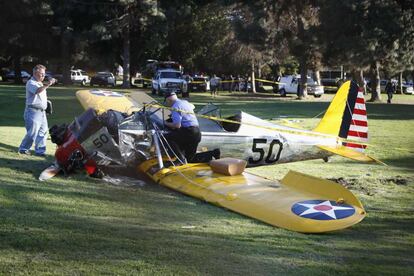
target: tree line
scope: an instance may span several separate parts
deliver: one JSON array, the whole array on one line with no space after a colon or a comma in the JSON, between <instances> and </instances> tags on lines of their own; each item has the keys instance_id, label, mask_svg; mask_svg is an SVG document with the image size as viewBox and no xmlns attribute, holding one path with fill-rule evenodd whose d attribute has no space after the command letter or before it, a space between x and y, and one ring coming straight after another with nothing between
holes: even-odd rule
<instances>
[{"instance_id":1,"label":"tree line","mask_svg":"<svg viewBox=\"0 0 414 276\"><path fill-rule=\"evenodd\" d=\"M273 76L298 69L302 80L300 97L307 97L306 76L309 69L317 74L322 68L344 66L362 86L366 76L370 77L372 88L372 100L380 100L380 75L387 78L412 72L414 64L414 0L353 0L341 1L319 0L221 0L217 1L197 0L23 0L0 2L0 61L2 65L14 68L18 77L23 64L41 62L64 74L64 80L68 81L70 69L73 65L89 69L111 69L116 62L124 66L124 87L130 86L130 73L141 70L147 59L174 60L181 62L188 71L225 74L262 74L266 71Z\"/></svg>"}]
</instances>

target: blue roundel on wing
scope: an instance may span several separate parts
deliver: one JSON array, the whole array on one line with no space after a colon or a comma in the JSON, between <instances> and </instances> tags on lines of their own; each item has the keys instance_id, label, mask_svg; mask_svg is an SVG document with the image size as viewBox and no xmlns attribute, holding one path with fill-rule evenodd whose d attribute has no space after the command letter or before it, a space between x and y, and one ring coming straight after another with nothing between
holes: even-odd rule
<instances>
[{"instance_id":1,"label":"blue roundel on wing","mask_svg":"<svg viewBox=\"0 0 414 276\"><path fill-rule=\"evenodd\" d=\"M104 90L91 90L90 93L98 96L113 97L123 97L123 95L117 92Z\"/></svg>"},{"instance_id":2,"label":"blue roundel on wing","mask_svg":"<svg viewBox=\"0 0 414 276\"><path fill-rule=\"evenodd\" d=\"M319 220L333 220L342 219L351 216L356 212L353 206L346 204L339 204L334 201L326 200L308 200L295 203L291 209L293 213L301 217L310 219Z\"/></svg>"}]
</instances>

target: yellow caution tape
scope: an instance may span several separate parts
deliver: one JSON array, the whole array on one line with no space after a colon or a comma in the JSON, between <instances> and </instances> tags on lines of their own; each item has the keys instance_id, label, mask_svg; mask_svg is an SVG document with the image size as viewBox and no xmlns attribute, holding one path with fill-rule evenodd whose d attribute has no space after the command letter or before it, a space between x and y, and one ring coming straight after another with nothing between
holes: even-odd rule
<instances>
[{"instance_id":1,"label":"yellow caution tape","mask_svg":"<svg viewBox=\"0 0 414 276\"><path fill-rule=\"evenodd\" d=\"M233 123L242 125L242 124L264 129L276 131L293 134L297 134L306 136L315 137L331 138L336 139L337 144L341 144L343 142L351 143L355 144L368 146L369 144L363 142L352 140L341 138L340 137L328 134L313 132L309 132L298 130L289 130L281 128L268 126L264 126L251 123L243 122L243 123L236 121L228 119L219 118L219 117L196 114L192 112L179 109L168 107L158 104L148 103L143 105L147 107L152 107L166 109L171 111L175 111L188 114L192 114L198 117L204 118L221 122Z\"/></svg>"},{"instance_id":2,"label":"yellow caution tape","mask_svg":"<svg viewBox=\"0 0 414 276\"><path fill-rule=\"evenodd\" d=\"M141 78L137 78L134 80L139 80L148 81L152 81L152 79L145 78L139 77Z\"/></svg>"},{"instance_id":3,"label":"yellow caution tape","mask_svg":"<svg viewBox=\"0 0 414 276\"><path fill-rule=\"evenodd\" d=\"M285 83L273 81L262 79L256 79L256 81L263 82L271 83L276 84L285 84ZM338 89L338 87L336 86L325 86L321 85L325 88Z\"/></svg>"},{"instance_id":4,"label":"yellow caution tape","mask_svg":"<svg viewBox=\"0 0 414 276\"><path fill-rule=\"evenodd\" d=\"M232 83L239 82L239 80L220 80L220 83Z\"/></svg>"},{"instance_id":5,"label":"yellow caution tape","mask_svg":"<svg viewBox=\"0 0 414 276\"><path fill-rule=\"evenodd\" d=\"M264 82L276 84L286 84L284 83L273 81L262 79L256 79L256 81L260 82Z\"/></svg>"},{"instance_id":6,"label":"yellow caution tape","mask_svg":"<svg viewBox=\"0 0 414 276\"><path fill-rule=\"evenodd\" d=\"M285 84L285 83L274 81L256 78L255 81L260 82L262 82L274 84ZM221 80L218 82L223 83L230 83L247 82L244 80L238 80L234 79L236 80ZM188 83L195 84L202 84L207 82L201 81L192 81ZM136 78L136 80L140 80L152 82L152 79L144 78ZM323 86L324 88L333 89L338 89L338 87L336 86Z\"/></svg>"}]
</instances>

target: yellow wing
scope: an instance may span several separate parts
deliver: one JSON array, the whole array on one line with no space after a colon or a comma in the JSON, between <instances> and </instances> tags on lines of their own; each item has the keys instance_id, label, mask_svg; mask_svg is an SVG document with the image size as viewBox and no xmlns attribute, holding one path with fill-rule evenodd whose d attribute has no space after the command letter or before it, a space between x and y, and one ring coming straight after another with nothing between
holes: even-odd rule
<instances>
[{"instance_id":1,"label":"yellow wing","mask_svg":"<svg viewBox=\"0 0 414 276\"><path fill-rule=\"evenodd\" d=\"M121 93L107 90L94 89L92 90L80 90L76 92L76 96L85 110L89 108L93 108L98 114L100 114L110 109L129 114L140 109L139 105Z\"/></svg>"}]
</instances>

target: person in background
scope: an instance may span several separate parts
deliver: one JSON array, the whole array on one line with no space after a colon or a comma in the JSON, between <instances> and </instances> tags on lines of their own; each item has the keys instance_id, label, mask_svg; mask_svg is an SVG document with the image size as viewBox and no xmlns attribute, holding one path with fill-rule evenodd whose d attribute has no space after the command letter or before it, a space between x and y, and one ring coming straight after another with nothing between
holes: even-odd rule
<instances>
[{"instance_id":1,"label":"person in background","mask_svg":"<svg viewBox=\"0 0 414 276\"><path fill-rule=\"evenodd\" d=\"M211 95L214 99L218 94L218 90L220 83L221 79L214 74L212 78L210 80L210 85Z\"/></svg>"},{"instance_id":2,"label":"person in background","mask_svg":"<svg viewBox=\"0 0 414 276\"><path fill-rule=\"evenodd\" d=\"M201 140L201 134L197 118L193 112L194 108L194 105L185 100L179 99L178 98L175 92L167 92L165 95L165 105L172 108L171 115L171 119L166 121L165 125L172 130L164 136L178 157L184 162L184 156L187 162L192 162L197 150L197 146Z\"/></svg>"},{"instance_id":3,"label":"person in background","mask_svg":"<svg viewBox=\"0 0 414 276\"><path fill-rule=\"evenodd\" d=\"M385 90L386 93L388 98L387 101L387 103L391 104L391 102L393 95L395 92L395 86L393 82L391 81L393 80L389 80L386 85Z\"/></svg>"},{"instance_id":4,"label":"person in background","mask_svg":"<svg viewBox=\"0 0 414 276\"><path fill-rule=\"evenodd\" d=\"M40 156L45 156L46 150L46 142L48 130L48 124L46 116L47 100L47 88L56 83L56 80L52 78L46 84L42 84L44 79L46 67L38 63L33 69L33 76L26 84L26 101L24 115L26 134L21 143L18 150L19 154L25 154L30 155L30 150L34 142L35 145L35 155Z\"/></svg>"},{"instance_id":5,"label":"person in background","mask_svg":"<svg viewBox=\"0 0 414 276\"><path fill-rule=\"evenodd\" d=\"M120 78L122 79L123 75L123 68L119 63L116 70L116 75Z\"/></svg>"},{"instance_id":6,"label":"person in background","mask_svg":"<svg viewBox=\"0 0 414 276\"><path fill-rule=\"evenodd\" d=\"M249 84L251 81L251 77L246 75L245 80L245 92L249 92Z\"/></svg>"},{"instance_id":7,"label":"person in background","mask_svg":"<svg viewBox=\"0 0 414 276\"><path fill-rule=\"evenodd\" d=\"M243 80L242 78L239 74L237 77L237 91L240 92L241 92L242 88L241 89Z\"/></svg>"},{"instance_id":8,"label":"person in background","mask_svg":"<svg viewBox=\"0 0 414 276\"><path fill-rule=\"evenodd\" d=\"M235 79L233 75L231 74L228 79L229 80L229 84L228 89L229 93L233 92L234 91Z\"/></svg>"},{"instance_id":9,"label":"person in background","mask_svg":"<svg viewBox=\"0 0 414 276\"><path fill-rule=\"evenodd\" d=\"M184 74L184 78L187 83L187 89L186 91L182 91L182 97L185 98L189 98L190 96L191 88L191 84L193 81L193 79L190 74L186 74L185 76Z\"/></svg>"}]
</instances>

